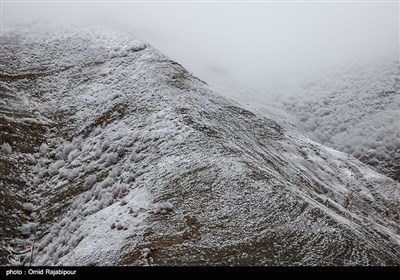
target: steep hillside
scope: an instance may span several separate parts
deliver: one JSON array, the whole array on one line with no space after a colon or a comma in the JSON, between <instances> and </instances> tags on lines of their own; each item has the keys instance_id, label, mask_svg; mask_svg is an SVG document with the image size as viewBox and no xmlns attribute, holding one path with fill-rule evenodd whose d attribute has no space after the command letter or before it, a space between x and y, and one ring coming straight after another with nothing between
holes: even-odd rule
<instances>
[{"instance_id":1,"label":"steep hillside","mask_svg":"<svg viewBox=\"0 0 400 280\"><path fill-rule=\"evenodd\" d=\"M392 58L383 58L379 60L361 63L350 62L345 66L340 66L294 75L289 75L283 80L269 80L269 85L262 91L253 90L239 82L226 71L214 71L211 84L223 94L274 116L287 125L291 126L317 142L350 154L365 163L373 167L373 169L400 182L400 112L399 108L400 104L400 70L398 59Z\"/></svg>"},{"instance_id":2,"label":"steep hillside","mask_svg":"<svg viewBox=\"0 0 400 280\"><path fill-rule=\"evenodd\" d=\"M166 57L150 46L119 33L93 29L75 30L49 30L39 26L6 32L0 47L0 79L2 123L1 138L2 149L1 162L8 163L1 170L2 198L0 206L3 224L1 233L2 247L1 263L18 264L18 251L35 240L34 265L338 265L400 265L400 184L376 172L348 155L323 146L300 135L268 116L220 96L205 83L195 78L180 65ZM20 252L20 262L26 263L27 252Z\"/></svg>"},{"instance_id":3,"label":"steep hillside","mask_svg":"<svg viewBox=\"0 0 400 280\"><path fill-rule=\"evenodd\" d=\"M285 109L298 120L298 124L310 138L329 146L353 155L361 161L368 164L378 171L400 182L400 68L398 60L383 60L383 61L347 67L347 69L340 68L322 75L318 75L294 89L294 95L288 98L283 94L280 98Z\"/></svg>"}]
</instances>

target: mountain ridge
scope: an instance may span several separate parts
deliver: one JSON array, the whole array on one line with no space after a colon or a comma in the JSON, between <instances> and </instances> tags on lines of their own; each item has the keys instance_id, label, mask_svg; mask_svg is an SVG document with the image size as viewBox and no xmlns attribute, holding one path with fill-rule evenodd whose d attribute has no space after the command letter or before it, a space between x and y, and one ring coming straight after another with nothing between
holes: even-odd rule
<instances>
[{"instance_id":1,"label":"mountain ridge","mask_svg":"<svg viewBox=\"0 0 400 280\"><path fill-rule=\"evenodd\" d=\"M41 131L28 150L21 149L19 140L12 135L7 139L13 149L12 155L2 155L2 161L16 156L20 162L23 183L18 187L20 206L0 205L25 218L18 225L4 225L24 233L23 237L1 232L4 252L12 242L19 248L35 239L37 244L34 265L333 265L398 265L400 244L399 209L400 187L398 183L374 171L348 155L323 146L302 136L268 116L219 95L177 63L166 57L150 46L120 33L95 30L32 31L28 29L4 35L5 41L0 50L1 88L6 88L9 95L1 109L14 109L6 119L13 124L36 125ZM10 80L10 73L47 73ZM9 63L10 52L18 59L18 63ZM27 117L19 118L15 113L26 110ZM33 207L21 206L29 201ZM2 174L3 189L7 184ZM6 134L2 131L2 143Z\"/></svg>"}]
</instances>

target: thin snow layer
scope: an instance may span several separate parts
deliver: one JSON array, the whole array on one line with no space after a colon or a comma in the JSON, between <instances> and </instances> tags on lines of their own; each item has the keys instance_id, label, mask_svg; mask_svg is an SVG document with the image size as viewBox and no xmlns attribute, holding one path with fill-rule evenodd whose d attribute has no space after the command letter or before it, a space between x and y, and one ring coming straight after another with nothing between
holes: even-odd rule
<instances>
[{"instance_id":1,"label":"thin snow layer","mask_svg":"<svg viewBox=\"0 0 400 280\"><path fill-rule=\"evenodd\" d=\"M122 207L116 204L99 211L88 217L76 233L82 239L75 248L60 259L57 263L62 265L101 264L116 264L121 256L122 250L128 242L135 244L137 240L133 239L129 241L129 237L136 236L140 236L143 232L142 222L147 216L143 210L149 208L147 194L143 188L142 190L132 192L124 199L130 202ZM115 230L109 230L112 226ZM62 235L58 238L64 238ZM57 241L53 243L57 244Z\"/></svg>"},{"instance_id":2,"label":"thin snow layer","mask_svg":"<svg viewBox=\"0 0 400 280\"><path fill-rule=\"evenodd\" d=\"M31 100L38 111L37 118L45 120L45 143L38 143L35 152L27 155L29 163L24 179L31 193L29 199L35 212L32 219L37 225L36 232L25 239L36 239L35 265L340 265L381 265L400 264L399 183L375 172L352 157L312 141L283 126L271 117L221 97L203 82L190 75L182 66L164 56L147 44L131 39L125 34L94 29L80 30L49 30L41 26L5 34L4 57L12 49L16 58L3 71L9 73L1 82L22 99Z\"/></svg>"},{"instance_id":3,"label":"thin snow layer","mask_svg":"<svg viewBox=\"0 0 400 280\"><path fill-rule=\"evenodd\" d=\"M283 107L290 114L295 117L300 128L311 138L319 142L350 154L371 166L376 170L398 181L400 180L400 70L398 59L385 59L379 62L362 65L351 66L319 75L302 83L297 84L297 88L292 90L292 95L282 94L279 99Z\"/></svg>"},{"instance_id":4,"label":"thin snow layer","mask_svg":"<svg viewBox=\"0 0 400 280\"><path fill-rule=\"evenodd\" d=\"M378 60L361 63L349 62L341 67L322 69L318 72L306 73L287 77L281 82L271 80L270 85L265 87L264 92L258 92L242 85L230 77L217 72L214 79L221 93L234 98L253 107L271 114L276 118L280 118L281 123L295 127L307 136L316 141L352 155L361 161L368 164L378 171L400 182L400 68L397 56Z\"/></svg>"}]
</instances>

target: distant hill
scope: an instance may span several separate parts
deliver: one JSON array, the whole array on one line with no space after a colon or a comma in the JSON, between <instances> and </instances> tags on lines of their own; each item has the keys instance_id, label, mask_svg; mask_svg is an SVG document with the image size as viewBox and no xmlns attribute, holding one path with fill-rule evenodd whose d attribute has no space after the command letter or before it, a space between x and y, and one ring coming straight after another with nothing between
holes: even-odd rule
<instances>
[{"instance_id":1,"label":"distant hill","mask_svg":"<svg viewBox=\"0 0 400 280\"><path fill-rule=\"evenodd\" d=\"M281 95L280 100L283 104L283 108L290 114L296 118L298 124L310 138L329 146L352 155L361 161L370 165L376 170L400 182L400 68L398 60L384 60L378 63L373 63L348 67L347 69L338 69L317 76L295 89L292 96Z\"/></svg>"},{"instance_id":2,"label":"distant hill","mask_svg":"<svg viewBox=\"0 0 400 280\"><path fill-rule=\"evenodd\" d=\"M400 184L345 153L326 147L303 136L271 115L264 114L221 96L204 82L194 77L179 64L163 55L146 43L135 40L120 32L94 29L51 29L41 25L5 32L0 45L1 130L0 211L1 264L28 264L29 255L25 248L35 240L34 265L400 265ZM296 106L288 105L296 113Z\"/></svg>"}]
</instances>

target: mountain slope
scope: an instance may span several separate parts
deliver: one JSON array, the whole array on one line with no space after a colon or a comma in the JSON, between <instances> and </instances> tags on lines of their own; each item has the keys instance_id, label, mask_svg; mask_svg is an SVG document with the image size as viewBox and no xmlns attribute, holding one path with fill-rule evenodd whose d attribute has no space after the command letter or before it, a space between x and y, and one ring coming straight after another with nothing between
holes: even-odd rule
<instances>
[{"instance_id":1,"label":"mountain slope","mask_svg":"<svg viewBox=\"0 0 400 280\"><path fill-rule=\"evenodd\" d=\"M298 120L298 124L308 136L319 142L350 154L370 165L376 170L400 182L400 69L398 60L387 60L368 64L351 66L346 69L337 69L329 74L319 75L297 87L294 95L288 98L283 95L281 99L284 108Z\"/></svg>"},{"instance_id":2,"label":"mountain slope","mask_svg":"<svg viewBox=\"0 0 400 280\"><path fill-rule=\"evenodd\" d=\"M16 250L36 239L34 264L59 265L300 265L398 265L400 257L400 185L345 154L318 144L285 127L270 117L219 96L211 88L150 46L119 33L95 30L48 30L41 26L7 33L0 49L0 77L1 89L7 88L8 96L1 107L15 110L6 119L16 125L29 122L41 128L30 150L23 150L15 133L2 133L1 141L11 144L12 153L2 152L2 160L20 159L21 183L17 192L20 198L12 205L2 203L3 208L24 219L8 233L1 232L4 251ZM4 189L10 188L3 171L0 178ZM18 112L27 111L28 120L18 118ZM21 205L26 200L33 205Z\"/></svg>"},{"instance_id":3,"label":"mountain slope","mask_svg":"<svg viewBox=\"0 0 400 280\"><path fill-rule=\"evenodd\" d=\"M260 110L274 115L287 125L291 124L307 136L316 141L352 155L361 161L371 166L375 170L400 182L400 113L399 109L400 103L399 79L400 71L398 59L390 57L372 60L367 63L361 63L349 62L345 65L322 69L308 73L294 75L287 77L282 81L270 81L262 92L256 91L242 85L228 73L221 71L216 71L212 77L213 81L221 93Z\"/></svg>"}]
</instances>

